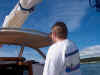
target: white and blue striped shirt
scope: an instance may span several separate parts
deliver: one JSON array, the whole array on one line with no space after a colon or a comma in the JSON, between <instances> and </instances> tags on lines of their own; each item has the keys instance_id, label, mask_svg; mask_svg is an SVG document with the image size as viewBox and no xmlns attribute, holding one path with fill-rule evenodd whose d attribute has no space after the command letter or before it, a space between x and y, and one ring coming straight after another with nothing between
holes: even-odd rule
<instances>
[{"instance_id":1,"label":"white and blue striped shirt","mask_svg":"<svg viewBox=\"0 0 100 75\"><path fill-rule=\"evenodd\" d=\"M81 75L80 68L80 59L79 52L77 47L72 41L68 40L64 40L59 42L58 42L54 44L50 47L46 57L45 65L44 68L43 75Z\"/></svg>"}]
</instances>

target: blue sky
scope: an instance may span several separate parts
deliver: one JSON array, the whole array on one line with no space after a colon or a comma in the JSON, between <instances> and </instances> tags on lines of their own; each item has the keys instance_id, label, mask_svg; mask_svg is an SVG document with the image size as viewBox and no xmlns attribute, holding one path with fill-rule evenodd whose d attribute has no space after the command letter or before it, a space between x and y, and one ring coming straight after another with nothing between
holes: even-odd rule
<instances>
[{"instance_id":1,"label":"blue sky","mask_svg":"<svg viewBox=\"0 0 100 75\"><path fill-rule=\"evenodd\" d=\"M67 24L69 31L69 39L73 40L78 46L80 50L83 50L85 48L96 45L100 45L100 34L99 36L100 28L100 12L96 12L95 8L91 8L89 5L89 4L88 0L44 0L38 5L37 5L34 12L30 14L30 15L27 20L23 25L22 28L28 28L38 30L40 31L49 33L52 26L56 21L63 21ZM0 27L2 27L2 24L6 15L8 15L13 8L15 4L16 4L18 0L0 0ZM32 54L32 50L30 48L30 52L27 52L27 49L26 51L27 55L29 53L29 55ZM2 51L7 51L6 48L1 48L4 50ZM49 48L45 48L44 51L47 52L47 49ZM8 51L8 54L10 54L10 51ZM13 48L13 46L11 49L12 52Z\"/></svg>"}]
</instances>

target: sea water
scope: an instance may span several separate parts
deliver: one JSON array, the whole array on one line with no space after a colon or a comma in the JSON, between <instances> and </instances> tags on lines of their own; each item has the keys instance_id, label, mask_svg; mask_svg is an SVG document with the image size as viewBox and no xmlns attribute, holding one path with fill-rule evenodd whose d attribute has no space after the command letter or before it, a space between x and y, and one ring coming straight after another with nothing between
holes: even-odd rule
<instances>
[{"instance_id":1,"label":"sea water","mask_svg":"<svg viewBox=\"0 0 100 75\"><path fill-rule=\"evenodd\" d=\"M82 75L100 75L100 63L91 63L87 64L81 64L81 69Z\"/></svg>"},{"instance_id":2,"label":"sea water","mask_svg":"<svg viewBox=\"0 0 100 75\"><path fill-rule=\"evenodd\" d=\"M100 75L100 63L90 63L88 64L81 64L81 68L80 66L81 70L82 75ZM26 73L25 71L24 75L28 75L27 71ZM42 75L42 74L41 73L41 75Z\"/></svg>"}]
</instances>

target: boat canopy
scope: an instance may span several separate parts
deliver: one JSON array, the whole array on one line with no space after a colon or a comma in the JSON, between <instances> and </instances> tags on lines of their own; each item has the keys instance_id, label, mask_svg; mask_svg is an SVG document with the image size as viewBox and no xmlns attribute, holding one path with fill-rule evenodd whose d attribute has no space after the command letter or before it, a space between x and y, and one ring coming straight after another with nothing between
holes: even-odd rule
<instances>
[{"instance_id":1,"label":"boat canopy","mask_svg":"<svg viewBox=\"0 0 100 75\"><path fill-rule=\"evenodd\" d=\"M0 44L16 45L17 45L21 46L20 53L19 52L19 57L21 57L23 53L25 45L27 47L29 47L35 49L45 60L45 54L38 48L41 48L51 45L51 41L50 38L49 38L47 33L41 32L35 30L27 29L13 28L0 28Z\"/></svg>"},{"instance_id":2,"label":"boat canopy","mask_svg":"<svg viewBox=\"0 0 100 75\"><path fill-rule=\"evenodd\" d=\"M50 39L48 38L48 34L46 33L40 32L35 30L27 29L12 28L0 28L0 44L9 44L18 45L22 45L27 46L33 48L41 48L47 46L51 45L50 44Z\"/></svg>"}]
</instances>

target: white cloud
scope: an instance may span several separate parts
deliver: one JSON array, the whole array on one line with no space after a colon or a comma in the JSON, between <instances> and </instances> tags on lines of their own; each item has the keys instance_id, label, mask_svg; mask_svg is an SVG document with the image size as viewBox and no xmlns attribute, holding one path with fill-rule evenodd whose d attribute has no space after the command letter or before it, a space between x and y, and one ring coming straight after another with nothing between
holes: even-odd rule
<instances>
[{"instance_id":1,"label":"white cloud","mask_svg":"<svg viewBox=\"0 0 100 75\"><path fill-rule=\"evenodd\" d=\"M51 8L53 9L50 9L48 22L50 23L48 24L52 25L54 22L59 21L64 21L68 26L70 32L72 32L76 30L80 27L80 24L81 20L87 12L86 11L87 7L88 9L88 2L87 1L81 2L81 1L67 0L59 1L61 0L57 1L56 5L54 4L52 4Z\"/></svg>"},{"instance_id":2,"label":"white cloud","mask_svg":"<svg viewBox=\"0 0 100 75\"><path fill-rule=\"evenodd\" d=\"M95 57L100 57L100 45L97 45L93 46L86 48L81 51L80 52L80 57L82 58Z\"/></svg>"}]
</instances>

